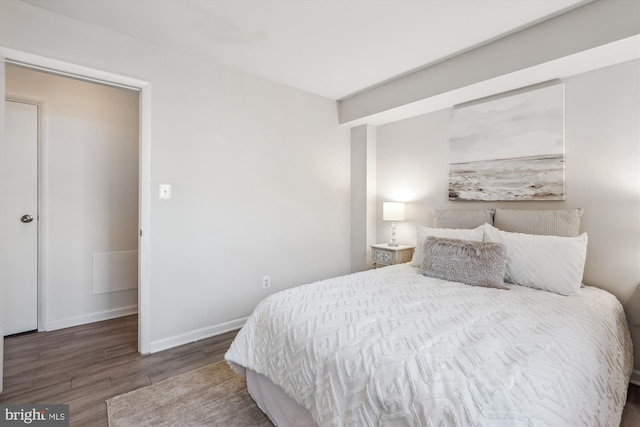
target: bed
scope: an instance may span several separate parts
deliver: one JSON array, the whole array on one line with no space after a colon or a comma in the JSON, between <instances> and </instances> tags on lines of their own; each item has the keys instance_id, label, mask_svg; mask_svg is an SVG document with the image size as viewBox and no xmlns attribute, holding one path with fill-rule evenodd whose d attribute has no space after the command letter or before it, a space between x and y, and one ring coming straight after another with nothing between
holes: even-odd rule
<instances>
[{"instance_id":1,"label":"bed","mask_svg":"<svg viewBox=\"0 0 640 427\"><path fill-rule=\"evenodd\" d=\"M279 426L619 426L633 363L630 337L624 312L618 300L606 291L581 284L587 235L545 236L507 231L485 224L470 229L418 228L419 249L411 263L370 270L292 288L269 296L258 305L235 339L225 357L233 369L247 377L248 390L263 411ZM495 249L503 252L504 267L491 274L501 276L499 281L472 273L493 260L481 257ZM462 270L457 258L467 256L460 242L481 258L468 275L445 278ZM446 262L425 269L426 259L441 253L443 244Z\"/></svg>"}]
</instances>

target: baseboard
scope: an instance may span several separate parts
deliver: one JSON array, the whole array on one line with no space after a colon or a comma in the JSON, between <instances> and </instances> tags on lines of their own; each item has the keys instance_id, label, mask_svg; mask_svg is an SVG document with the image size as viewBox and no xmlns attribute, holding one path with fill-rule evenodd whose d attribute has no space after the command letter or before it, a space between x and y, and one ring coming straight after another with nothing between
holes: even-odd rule
<instances>
[{"instance_id":1,"label":"baseboard","mask_svg":"<svg viewBox=\"0 0 640 427\"><path fill-rule=\"evenodd\" d=\"M138 313L138 306L136 305L99 312L89 314L76 317L53 321L46 323L46 330L51 331L86 324L134 314Z\"/></svg>"},{"instance_id":2,"label":"baseboard","mask_svg":"<svg viewBox=\"0 0 640 427\"><path fill-rule=\"evenodd\" d=\"M630 380L630 383L640 386L640 370L634 370L632 373Z\"/></svg>"},{"instance_id":3,"label":"baseboard","mask_svg":"<svg viewBox=\"0 0 640 427\"><path fill-rule=\"evenodd\" d=\"M150 342L150 353L153 353L193 342L212 337L230 331L241 328L248 318L246 317L241 318L202 328L185 333L162 339Z\"/></svg>"}]
</instances>

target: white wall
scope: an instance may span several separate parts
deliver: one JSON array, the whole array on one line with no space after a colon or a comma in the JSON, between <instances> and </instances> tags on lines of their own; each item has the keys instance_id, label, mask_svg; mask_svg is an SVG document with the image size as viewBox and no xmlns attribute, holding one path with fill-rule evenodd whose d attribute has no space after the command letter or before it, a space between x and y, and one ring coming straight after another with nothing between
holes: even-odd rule
<instances>
[{"instance_id":1,"label":"white wall","mask_svg":"<svg viewBox=\"0 0 640 427\"><path fill-rule=\"evenodd\" d=\"M624 305L630 323L640 325L640 261L640 78L640 61L636 60L565 79L566 173L566 200L562 202L448 202L448 131L450 110L445 110L377 127L377 168L378 210L386 200L403 200L407 202L407 221L398 224L398 239L404 243L415 243L415 224L432 225L432 212L433 208L466 209L494 207L544 209L580 207L585 208L581 229L589 234L589 245L584 279L585 283L601 287L616 295ZM640 327L634 326L632 330L636 358L635 369L640 369ZM389 225L378 220L377 236L389 234Z\"/></svg>"},{"instance_id":2,"label":"white wall","mask_svg":"<svg viewBox=\"0 0 640 427\"><path fill-rule=\"evenodd\" d=\"M138 209L138 92L73 79L27 69L7 64L6 69L6 93L9 98L34 101L40 104L41 171L46 175L42 181L47 187L40 188L45 204L39 206L41 231L40 239L46 246L46 264L41 279L47 303L42 313L47 318L39 320L47 331L137 311L137 290L131 290L94 294L92 260L93 254L123 251L137 251Z\"/></svg>"},{"instance_id":3,"label":"white wall","mask_svg":"<svg viewBox=\"0 0 640 427\"><path fill-rule=\"evenodd\" d=\"M261 288L261 276L270 273L272 280L271 292L314 280L347 273L350 269L350 154L349 131L339 127L335 102L171 51L48 12L21 2L2 1L0 18L0 45L7 47L140 79L150 82L152 89L151 122L151 348L155 350L216 331L216 325L225 325L250 314L256 303L268 293ZM156 197L160 183L173 185L173 200L160 201Z\"/></svg>"}]
</instances>

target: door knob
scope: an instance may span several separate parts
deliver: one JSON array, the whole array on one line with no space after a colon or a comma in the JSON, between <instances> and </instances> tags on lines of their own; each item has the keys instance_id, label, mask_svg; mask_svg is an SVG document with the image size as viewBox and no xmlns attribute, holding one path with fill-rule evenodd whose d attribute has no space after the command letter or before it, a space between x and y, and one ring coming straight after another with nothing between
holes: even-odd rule
<instances>
[{"instance_id":1,"label":"door knob","mask_svg":"<svg viewBox=\"0 0 640 427\"><path fill-rule=\"evenodd\" d=\"M33 221L34 217L28 214L26 214L21 217L21 221L24 223L29 223Z\"/></svg>"}]
</instances>

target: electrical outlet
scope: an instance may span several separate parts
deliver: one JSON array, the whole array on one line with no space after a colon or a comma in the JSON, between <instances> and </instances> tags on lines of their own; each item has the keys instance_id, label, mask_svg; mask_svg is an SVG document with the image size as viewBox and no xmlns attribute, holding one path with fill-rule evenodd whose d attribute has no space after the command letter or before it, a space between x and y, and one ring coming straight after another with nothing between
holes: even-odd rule
<instances>
[{"instance_id":1,"label":"electrical outlet","mask_svg":"<svg viewBox=\"0 0 640 427\"><path fill-rule=\"evenodd\" d=\"M270 276L266 275L267 276L263 276L262 281L262 287L265 289L269 288L271 285L271 280Z\"/></svg>"}]
</instances>

